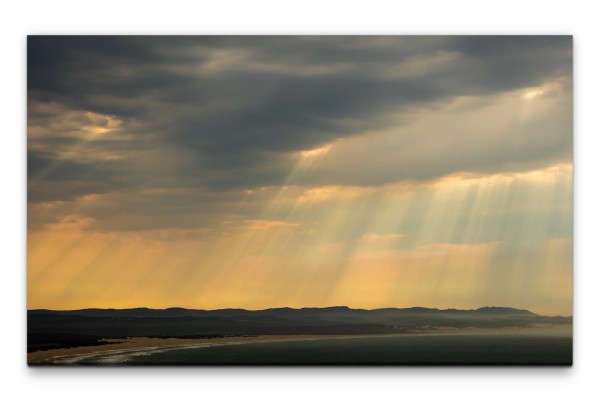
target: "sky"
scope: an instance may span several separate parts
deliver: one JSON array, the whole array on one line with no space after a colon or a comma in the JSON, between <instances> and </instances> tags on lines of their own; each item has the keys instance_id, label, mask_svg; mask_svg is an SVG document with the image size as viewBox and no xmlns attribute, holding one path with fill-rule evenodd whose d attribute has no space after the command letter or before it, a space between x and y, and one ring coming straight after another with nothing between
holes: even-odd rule
<instances>
[{"instance_id":1,"label":"sky","mask_svg":"<svg viewBox=\"0 0 600 401\"><path fill-rule=\"evenodd\" d=\"M568 36L385 36L191 37L29 36L27 45L28 205L28 309L54 309L150 307L187 307L196 309L294 307L346 305L354 308L407 307L466 308L507 305L549 315L572 315L572 130L572 38Z\"/></svg>"}]
</instances>

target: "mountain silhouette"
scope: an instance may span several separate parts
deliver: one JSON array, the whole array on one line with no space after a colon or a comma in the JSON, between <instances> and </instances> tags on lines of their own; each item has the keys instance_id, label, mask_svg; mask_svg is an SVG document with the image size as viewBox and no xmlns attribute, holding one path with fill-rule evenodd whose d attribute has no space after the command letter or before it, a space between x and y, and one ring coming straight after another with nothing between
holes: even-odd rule
<instances>
[{"instance_id":1,"label":"mountain silhouette","mask_svg":"<svg viewBox=\"0 0 600 401\"><path fill-rule=\"evenodd\" d=\"M487 315L500 316L538 316L529 310L506 307L484 307L477 309L442 309L419 307L402 308L354 309L344 306L333 306L331 307L316 307L294 308L285 307L260 310L250 310L234 308L210 310L196 309L189 309L178 307L173 307L165 309L150 309L145 307L124 309L103 309L93 308L74 310L57 310L37 309L28 311L28 316L51 315L101 317L123 318L128 317L132 318L151 317L159 318L180 317L238 317L251 316L298 317L317 316L328 317L343 316L368 317L418 315L429 315L450 316L454 315L473 316L483 316Z\"/></svg>"}]
</instances>

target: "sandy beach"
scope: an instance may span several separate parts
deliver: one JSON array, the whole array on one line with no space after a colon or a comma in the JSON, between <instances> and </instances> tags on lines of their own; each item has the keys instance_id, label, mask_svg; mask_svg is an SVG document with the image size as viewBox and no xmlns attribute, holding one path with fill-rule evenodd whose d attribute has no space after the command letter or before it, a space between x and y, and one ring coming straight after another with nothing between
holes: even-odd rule
<instances>
[{"instance_id":1,"label":"sandy beach","mask_svg":"<svg viewBox=\"0 0 600 401\"><path fill-rule=\"evenodd\" d=\"M313 339L325 338L324 336L304 335L263 335L259 336L247 336L201 339L159 338L135 337L124 339L106 339L102 340L112 343L93 346L85 346L70 348L55 349L44 351L36 351L27 354L27 363L30 365L43 365L59 363L62 360L78 357L104 354L109 355L117 351L142 351L146 350L179 348L179 347L199 345L211 345L235 343L272 342L270 341ZM346 337L333 335L326 338Z\"/></svg>"}]
</instances>

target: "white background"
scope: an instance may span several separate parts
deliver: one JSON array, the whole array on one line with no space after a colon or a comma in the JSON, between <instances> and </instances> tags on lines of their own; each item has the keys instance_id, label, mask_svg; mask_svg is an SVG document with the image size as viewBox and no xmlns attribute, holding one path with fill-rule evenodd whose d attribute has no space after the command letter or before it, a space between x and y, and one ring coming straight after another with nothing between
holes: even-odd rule
<instances>
[{"instance_id":1,"label":"white background","mask_svg":"<svg viewBox=\"0 0 600 401\"><path fill-rule=\"evenodd\" d=\"M0 148L2 252L0 334L2 399L53 400L127 398L143 400L216 399L304 400L309 399L397 399L526 400L598 399L600 375L598 366L600 333L597 295L600 291L598 230L600 151L598 139L600 52L600 17L592 1L425 1L311 1L174 1L47 1L4 1L0 13L0 79L1 101ZM26 59L26 38L29 34L574 34L575 66L575 358L573 368L223 368L93 368L33 369L26 366Z\"/></svg>"}]
</instances>

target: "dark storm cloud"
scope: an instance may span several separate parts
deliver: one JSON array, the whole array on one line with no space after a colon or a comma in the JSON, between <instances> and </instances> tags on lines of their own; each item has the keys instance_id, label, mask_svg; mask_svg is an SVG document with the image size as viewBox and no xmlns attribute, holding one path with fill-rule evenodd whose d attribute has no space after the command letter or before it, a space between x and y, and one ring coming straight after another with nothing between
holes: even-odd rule
<instances>
[{"instance_id":1,"label":"dark storm cloud","mask_svg":"<svg viewBox=\"0 0 600 401\"><path fill-rule=\"evenodd\" d=\"M104 160L93 163L89 162L80 162L68 160L55 160L42 153L29 150L27 155L28 201L35 201L73 200L80 196L92 193L106 193L132 187L133 183L128 177L123 177L123 173L126 169L122 161L114 160Z\"/></svg>"},{"instance_id":2,"label":"dark storm cloud","mask_svg":"<svg viewBox=\"0 0 600 401\"><path fill-rule=\"evenodd\" d=\"M468 68L472 72L478 72L475 76L471 75L468 79L475 81L480 80L480 85L501 90L533 85L553 74L571 74L572 68L572 38L567 36L508 36L502 37L475 36L458 38L455 42L455 50L463 56L466 64L472 63L479 68Z\"/></svg>"},{"instance_id":3,"label":"dark storm cloud","mask_svg":"<svg viewBox=\"0 0 600 401\"><path fill-rule=\"evenodd\" d=\"M571 75L571 37L30 37L28 43L28 100L30 104L56 103L67 109L110 115L124 122L119 130L132 137L115 145L118 149L138 150L152 148L181 149L188 157L175 177L184 185L205 185L219 187L279 184L293 164L285 152L311 149L341 138L383 128L390 122L383 117L390 113L400 114L409 107L433 105L451 97L465 95L485 96L537 85L551 78ZM64 160L47 178L54 179L75 177L86 168ZM138 169L130 170L124 161L121 179L139 180L149 178ZM32 155L31 172L45 169L53 162ZM89 179L110 182L112 171L105 176L97 174ZM43 125L42 115L34 124Z\"/></svg>"}]
</instances>

